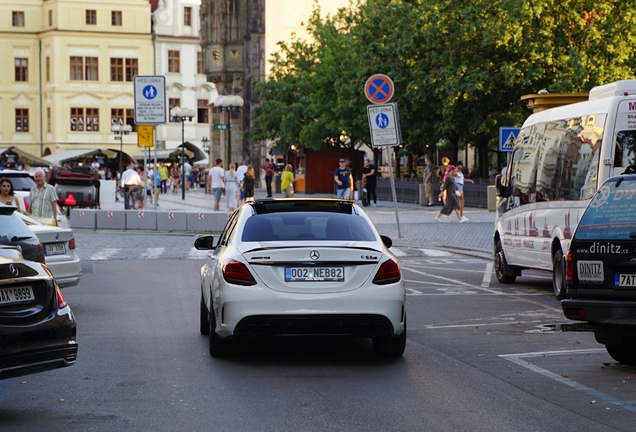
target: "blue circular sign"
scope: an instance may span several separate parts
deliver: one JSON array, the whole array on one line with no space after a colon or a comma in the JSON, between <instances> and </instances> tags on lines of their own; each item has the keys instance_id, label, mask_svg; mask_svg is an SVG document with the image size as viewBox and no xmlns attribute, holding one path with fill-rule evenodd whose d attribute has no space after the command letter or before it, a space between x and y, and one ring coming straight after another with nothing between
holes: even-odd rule
<instances>
[{"instance_id":1,"label":"blue circular sign","mask_svg":"<svg viewBox=\"0 0 636 432\"><path fill-rule=\"evenodd\" d=\"M151 85L147 85L143 88L142 92L144 97L149 100L154 99L157 95L157 90L155 86Z\"/></svg>"},{"instance_id":2,"label":"blue circular sign","mask_svg":"<svg viewBox=\"0 0 636 432\"><path fill-rule=\"evenodd\" d=\"M375 121L376 125L380 128L383 129L389 126L389 118L386 114L382 113L381 113L376 116Z\"/></svg>"}]
</instances>

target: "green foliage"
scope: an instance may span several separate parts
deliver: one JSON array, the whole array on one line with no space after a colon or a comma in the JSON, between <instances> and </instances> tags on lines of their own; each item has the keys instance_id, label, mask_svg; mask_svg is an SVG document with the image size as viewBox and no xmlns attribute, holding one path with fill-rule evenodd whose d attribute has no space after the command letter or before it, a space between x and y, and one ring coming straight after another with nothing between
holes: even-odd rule
<instances>
[{"instance_id":1,"label":"green foliage","mask_svg":"<svg viewBox=\"0 0 636 432\"><path fill-rule=\"evenodd\" d=\"M632 49L636 44L636 2L616 0L371 0L351 6L324 20L316 7L306 27L314 39L310 42L295 40L288 44L280 43L281 50L272 60L272 74L256 87L264 103L257 109L255 139L276 139L283 148L295 143L302 148L319 148L324 145L357 146L370 142L363 85L373 73L385 73L393 79L396 91L393 101L398 103L405 151L416 154L428 151L440 140L447 140L454 152L466 145L474 145L485 163L488 151L496 151L499 126L519 126L530 113L519 100L520 96L546 89L552 93L589 91L594 86L618 80L634 78L635 57Z\"/></svg>"}]
</instances>

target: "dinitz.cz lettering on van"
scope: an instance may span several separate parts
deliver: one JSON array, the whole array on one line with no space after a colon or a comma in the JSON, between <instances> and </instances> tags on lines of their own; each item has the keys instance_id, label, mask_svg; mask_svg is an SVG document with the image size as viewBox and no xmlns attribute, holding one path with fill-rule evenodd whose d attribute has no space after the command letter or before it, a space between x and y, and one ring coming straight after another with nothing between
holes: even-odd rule
<instances>
[{"instance_id":1,"label":"dinitz.cz lettering on van","mask_svg":"<svg viewBox=\"0 0 636 432\"><path fill-rule=\"evenodd\" d=\"M577 253L603 254L629 254L629 249L620 245L616 245L609 242L605 243L597 242L593 242L591 246L587 249L577 249Z\"/></svg>"}]
</instances>

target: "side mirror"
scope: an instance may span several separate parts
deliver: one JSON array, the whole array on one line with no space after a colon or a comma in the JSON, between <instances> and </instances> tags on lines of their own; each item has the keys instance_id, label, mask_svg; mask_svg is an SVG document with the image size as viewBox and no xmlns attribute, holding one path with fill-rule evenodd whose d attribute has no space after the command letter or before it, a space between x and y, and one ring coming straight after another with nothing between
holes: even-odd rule
<instances>
[{"instance_id":1,"label":"side mirror","mask_svg":"<svg viewBox=\"0 0 636 432\"><path fill-rule=\"evenodd\" d=\"M497 175L495 179L496 190L497 192L497 196L504 198L508 198L509 194L507 186L503 185L501 181L501 175Z\"/></svg>"},{"instance_id":2,"label":"side mirror","mask_svg":"<svg viewBox=\"0 0 636 432\"><path fill-rule=\"evenodd\" d=\"M210 250L214 249L214 237L211 235L200 235L195 239L194 246L197 250Z\"/></svg>"},{"instance_id":3,"label":"side mirror","mask_svg":"<svg viewBox=\"0 0 636 432\"><path fill-rule=\"evenodd\" d=\"M391 248L392 244L392 239L387 236L382 235L380 236L383 243L387 248Z\"/></svg>"}]
</instances>

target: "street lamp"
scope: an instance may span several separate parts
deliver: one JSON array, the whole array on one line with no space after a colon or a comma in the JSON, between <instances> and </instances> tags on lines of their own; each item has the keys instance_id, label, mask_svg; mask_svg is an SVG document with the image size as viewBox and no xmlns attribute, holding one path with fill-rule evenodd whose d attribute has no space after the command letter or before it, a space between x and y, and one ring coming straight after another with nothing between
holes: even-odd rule
<instances>
[{"instance_id":1,"label":"street lamp","mask_svg":"<svg viewBox=\"0 0 636 432\"><path fill-rule=\"evenodd\" d=\"M227 150L228 166L231 162L231 112L240 112L244 104L243 98L237 95L232 95L228 96L218 96L214 102L214 106L217 108L218 112L227 112L228 116L227 128L228 136Z\"/></svg>"},{"instance_id":2,"label":"street lamp","mask_svg":"<svg viewBox=\"0 0 636 432\"><path fill-rule=\"evenodd\" d=\"M120 177L122 175L123 171L122 154L123 156L123 135L128 135L132 130L132 126L127 124L115 124L111 126L111 130L115 135L114 139L119 140L120 142L119 168Z\"/></svg>"},{"instance_id":3,"label":"street lamp","mask_svg":"<svg viewBox=\"0 0 636 432\"><path fill-rule=\"evenodd\" d=\"M185 174L185 150L184 127L184 122L187 120L191 121L196 114L194 110L186 108L177 107L175 106L170 111L173 121L177 121L181 122L182 136L182 146L181 155L182 175L181 174L182 181L182 200L185 200L185 181L186 183Z\"/></svg>"}]
</instances>

